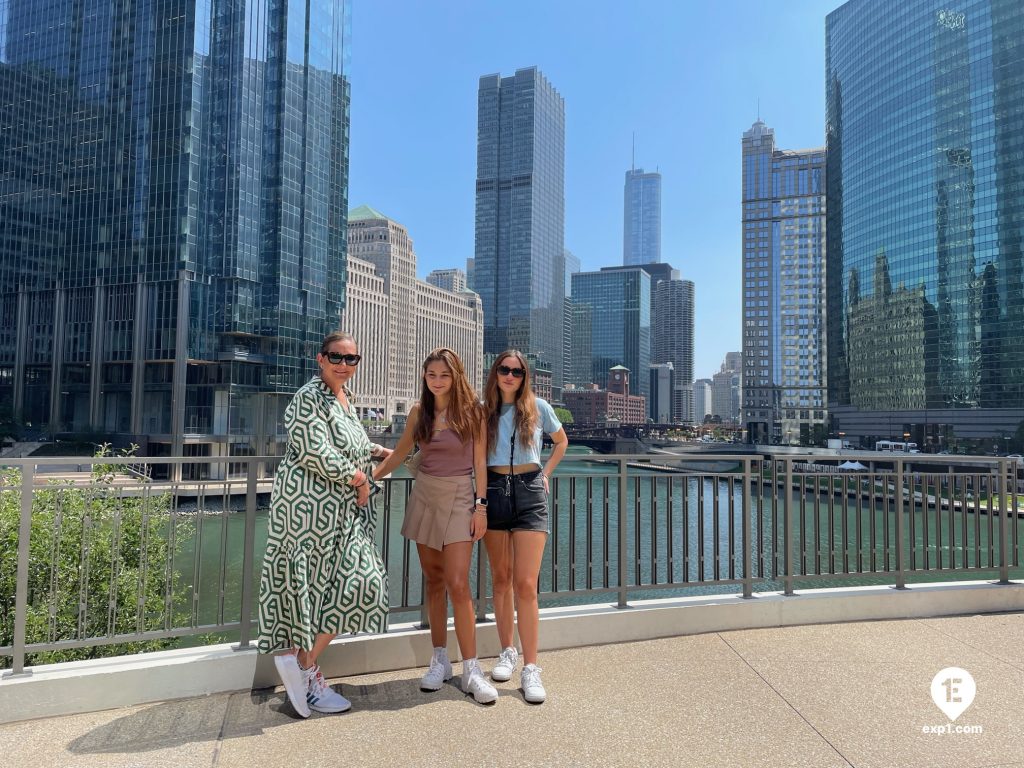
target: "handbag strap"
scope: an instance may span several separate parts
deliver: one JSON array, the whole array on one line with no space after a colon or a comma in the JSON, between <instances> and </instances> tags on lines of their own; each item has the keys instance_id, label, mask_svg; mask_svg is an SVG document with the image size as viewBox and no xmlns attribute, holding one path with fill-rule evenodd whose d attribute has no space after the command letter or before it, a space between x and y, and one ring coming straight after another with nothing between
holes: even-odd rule
<instances>
[{"instance_id":1,"label":"handbag strap","mask_svg":"<svg viewBox=\"0 0 1024 768\"><path fill-rule=\"evenodd\" d=\"M513 419L513 428L510 440L510 456L509 475L514 478L514 450L518 429L518 413L517 410Z\"/></svg>"}]
</instances>

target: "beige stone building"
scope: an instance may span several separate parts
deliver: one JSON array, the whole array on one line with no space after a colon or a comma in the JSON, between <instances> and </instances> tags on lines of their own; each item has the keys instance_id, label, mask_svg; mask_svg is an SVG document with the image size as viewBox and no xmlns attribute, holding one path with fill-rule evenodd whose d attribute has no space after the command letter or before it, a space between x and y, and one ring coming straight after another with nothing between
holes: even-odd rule
<instances>
[{"instance_id":1,"label":"beige stone building","mask_svg":"<svg viewBox=\"0 0 1024 768\"><path fill-rule=\"evenodd\" d=\"M420 365L415 358L415 311L416 258L412 241L405 227L368 206L361 206L349 212L348 231L348 253L350 262L355 259L370 263L375 273L383 282L383 292L388 299L385 326L359 326L350 321L344 324L361 340L369 337L369 333L384 335L386 359L385 412L389 418L393 413L406 414L414 399L414 373ZM347 319L350 314L347 306L343 317Z\"/></svg>"},{"instance_id":2,"label":"beige stone building","mask_svg":"<svg viewBox=\"0 0 1024 768\"><path fill-rule=\"evenodd\" d=\"M481 299L476 293L468 291L452 292L418 280L416 286L416 358L420 364L432 350L440 346L446 346L456 352L462 361L470 381L477 393L481 391L485 369L483 358L483 312ZM418 399L421 376L417 375L415 381L415 395Z\"/></svg>"},{"instance_id":3,"label":"beige stone building","mask_svg":"<svg viewBox=\"0 0 1024 768\"><path fill-rule=\"evenodd\" d=\"M351 383L355 396L355 405L365 419L371 410L387 416L390 412L386 398L388 377L387 329L389 304L384 279L377 275L373 263L349 256L347 262L346 307L342 317L341 328L354 334L363 358Z\"/></svg>"},{"instance_id":4,"label":"beige stone building","mask_svg":"<svg viewBox=\"0 0 1024 768\"><path fill-rule=\"evenodd\" d=\"M341 327L355 335L364 359L353 382L354 404L364 418L377 413L388 420L405 415L419 396L422 360L436 346L448 346L461 356L473 386L479 391L484 373L483 354L483 312L480 297L471 291L448 291L416 278L416 257L412 241L405 227L366 205L349 212L348 281Z\"/></svg>"}]
</instances>

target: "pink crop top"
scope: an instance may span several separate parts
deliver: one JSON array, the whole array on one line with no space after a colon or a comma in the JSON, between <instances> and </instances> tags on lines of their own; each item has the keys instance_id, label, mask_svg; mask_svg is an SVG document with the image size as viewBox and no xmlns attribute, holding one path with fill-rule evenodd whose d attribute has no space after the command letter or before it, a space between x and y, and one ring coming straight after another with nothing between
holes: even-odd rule
<instances>
[{"instance_id":1,"label":"pink crop top","mask_svg":"<svg viewBox=\"0 0 1024 768\"><path fill-rule=\"evenodd\" d=\"M423 456L419 471L438 477L447 477L467 475L471 474L473 470L473 455L474 441L462 442L453 430L446 429L434 433L433 437L428 444L420 446Z\"/></svg>"}]
</instances>

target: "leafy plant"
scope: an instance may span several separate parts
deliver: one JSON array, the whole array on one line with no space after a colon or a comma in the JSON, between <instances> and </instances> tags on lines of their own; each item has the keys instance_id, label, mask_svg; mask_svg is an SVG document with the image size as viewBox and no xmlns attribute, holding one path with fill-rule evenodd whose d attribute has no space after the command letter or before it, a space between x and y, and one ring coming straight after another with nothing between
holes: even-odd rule
<instances>
[{"instance_id":1,"label":"leafy plant","mask_svg":"<svg viewBox=\"0 0 1024 768\"><path fill-rule=\"evenodd\" d=\"M89 487L58 482L33 492L26 626L26 643L101 638L174 627L185 616L180 607L185 591L174 568L174 555L181 551L178 542L187 541L191 524L172 517L170 494L145 494L145 486L135 481L130 491L116 484L121 469L97 464ZM20 470L0 470L0 551L4 552L0 578L0 646L13 644L21 489ZM177 642L171 638L63 649L28 654L27 663L36 664L95 658L168 648ZM98 456L110 455L109 446L101 446ZM10 667L10 657L0 659L0 666Z\"/></svg>"}]
</instances>

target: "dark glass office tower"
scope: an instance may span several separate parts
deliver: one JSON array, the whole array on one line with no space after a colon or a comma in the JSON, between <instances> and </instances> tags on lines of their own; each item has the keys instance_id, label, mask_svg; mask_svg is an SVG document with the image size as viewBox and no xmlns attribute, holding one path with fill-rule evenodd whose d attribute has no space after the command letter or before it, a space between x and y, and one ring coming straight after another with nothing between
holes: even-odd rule
<instances>
[{"instance_id":1,"label":"dark glass office tower","mask_svg":"<svg viewBox=\"0 0 1024 768\"><path fill-rule=\"evenodd\" d=\"M955 439L1011 436L1024 419L1024 284L1021 237L1024 230L1024 5L1017 0L969 0L953 5L924 0L890 3L883 0L852 0L827 16L827 259L829 394L832 428L869 443L874 439L907 436L927 449L939 450Z\"/></svg>"},{"instance_id":2,"label":"dark glass office tower","mask_svg":"<svg viewBox=\"0 0 1024 768\"><path fill-rule=\"evenodd\" d=\"M627 266L661 262L661 174L656 172L645 173L643 168L626 171L624 189L623 264Z\"/></svg>"},{"instance_id":3,"label":"dark glass office tower","mask_svg":"<svg viewBox=\"0 0 1024 768\"><path fill-rule=\"evenodd\" d=\"M609 369L622 364L631 371L641 371L645 373L632 379L632 394L649 396L649 370L651 359L651 276L643 267L607 267L595 272L577 272L572 277L572 297L574 328L573 336L574 384L581 385L592 383L607 389Z\"/></svg>"},{"instance_id":4,"label":"dark glass office tower","mask_svg":"<svg viewBox=\"0 0 1024 768\"><path fill-rule=\"evenodd\" d=\"M287 396L311 374L318 341L339 323L345 280L349 106L346 66L349 0L7 0L0 4L0 397L28 430L102 434L139 442L148 454L227 455L274 450Z\"/></svg>"},{"instance_id":5,"label":"dark glass office tower","mask_svg":"<svg viewBox=\"0 0 1024 768\"><path fill-rule=\"evenodd\" d=\"M513 76L488 75L480 78L478 98L478 153L477 160L474 289L482 298L484 310L484 352L496 354L511 346L533 354L550 366L555 400L559 398L563 379L564 219L564 101L539 70L535 67L517 70Z\"/></svg>"},{"instance_id":6,"label":"dark glass office tower","mask_svg":"<svg viewBox=\"0 0 1024 768\"><path fill-rule=\"evenodd\" d=\"M695 285L692 281L677 279L656 280L652 275L651 328L657 330L651 333L651 360L652 364L672 362L673 366L671 410L673 422L689 422L693 420L691 395L693 382L694 346ZM652 411L651 417L656 418Z\"/></svg>"}]
</instances>

